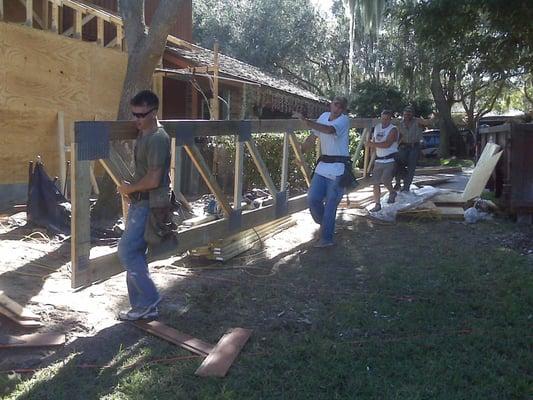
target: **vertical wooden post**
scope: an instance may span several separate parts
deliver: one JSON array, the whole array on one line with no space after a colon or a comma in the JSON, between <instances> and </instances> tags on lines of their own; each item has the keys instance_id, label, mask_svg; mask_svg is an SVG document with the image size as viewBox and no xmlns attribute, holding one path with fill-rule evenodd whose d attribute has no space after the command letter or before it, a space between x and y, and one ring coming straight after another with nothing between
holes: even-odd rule
<instances>
[{"instance_id":1,"label":"vertical wooden post","mask_svg":"<svg viewBox=\"0 0 533 400\"><path fill-rule=\"evenodd\" d=\"M52 32L59 33L59 7L56 3L52 3L51 6L52 13L51 16L51 28Z\"/></svg>"},{"instance_id":2,"label":"vertical wooden post","mask_svg":"<svg viewBox=\"0 0 533 400\"><path fill-rule=\"evenodd\" d=\"M289 159L289 137L292 131L288 131L284 133L283 150L282 166L280 191L286 191L288 188L288 181Z\"/></svg>"},{"instance_id":3,"label":"vertical wooden post","mask_svg":"<svg viewBox=\"0 0 533 400\"><path fill-rule=\"evenodd\" d=\"M175 137L171 137L171 144L170 148L171 152L170 169L170 187L175 190L176 167L176 141Z\"/></svg>"},{"instance_id":4,"label":"vertical wooden post","mask_svg":"<svg viewBox=\"0 0 533 400\"><path fill-rule=\"evenodd\" d=\"M239 141L238 137L235 138L236 141L235 146L236 150L235 155L235 161L234 184L234 201L233 208L236 210L241 208L242 198L243 185L244 171L244 143Z\"/></svg>"},{"instance_id":5,"label":"vertical wooden post","mask_svg":"<svg viewBox=\"0 0 533 400\"><path fill-rule=\"evenodd\" d=\"M27 0L25 1L26 7L26 19L25 23L28 27L32 27L33 25L33 0Z\"/></svg>"},{"instance_id":6,"label":"vertical wooden post","mask_svg":"<svg viewBox=\"0 0 533 400\"><path fill-rule=\"evenodd\" d=\"M76 39L82 39L82 12L78 10L75 10L74 21L74 33L73 37Z\"/></svg>"},{"instance_id":7,"label":"vertical wooden post","mask_svg":"<svg viewBox=\"0 0 533 400\"><path fill-rule=\"evenodd\" d=\"M118 49L122 50L123 48L123 42L124 34L122 25L116 25L116 45Z\"/></svg>"},{"instance_id":8,"label":"vertical wooden post","mask_svg":"<svg viewBox=\"0 0 533 400\"><path fill-rule=\"evenodd\" d=\"M98 17L97 18L97 45L100 46L104 46L104 21L102 18Z\"/></svg>"},{"instance_id":9,"label":"vertical wooden post","mask_svg":"<svg viewBox=\"0 0 533 400\"><path fill-rule=\"evenodd\" d=\"M89 260L91 243L90 240L90 221L89 200L91 184L90 181L90 161L82 161L78 160L78 147L73 137L71 147L72 151L71 164L72 171L71 178L71 202L72 206L71 229L71 287L77 287L82 286L89 282Z\"/></svg>"},{"instance_id":10,"label":"vertical wooden post","mask_svg":"<svg viewBox=\"0 0 533 400\"><path fill-rule=\"evenodd\" d=\"M61 187L64 187L66 182L66 172L64 168L66 164L65 151L65 134L64 115L64 111L59 111L57 115L57 123L58 145L59 171L58 175L61 183Z\"/></svg>"},{"instance_id":11,"label":"vertical wooden post","mask_svg":"<svg viewBox=\"0 0 533 400\"><path fill-rule=\"evenodd\" d=\"M42 0L42 17L43 27L42 25L43 30L48 30L49 26L49 0Z\"/></svg>"},{"instance_id":12,"label":"vertical wooden post","mask_svg":"<svg viewBox=\"0 0 533 400\"><path fill-rule=\"evenodd\" d=\"M191 96L191 100L192 104L191 111L191 119L198 119L198 114L199 116L198 109L198 93L197 89L193 86L191 84L191 91L192 89Z\"/></svg>"},{"instance_id":13,"label":"vertical wooden post","mask_svg":"<svg viewBox=\"0 0 533 400\"><path fill-rule=\"evenodd\" d=\"M216 120L220 119L219 108L219 89L218 85L219 71L219 45L218 41L215 41L214 48L214 56L213 79L213 95L211 109L211 119Z\"/></svg>"},{"instance_id":14,"label":"vertical wooden post","mask_svg":"<svg viewBox=\"0 0 533 400\"><path fill-rule=\"evenodd\" d=\"M181 180L182 170L183 150L182 146L175 146L175 157L174 168L175 172L174 181L174 185L173 190L174 188L175 193L181 193L182 179Z\"/></svg>"},{"instance_id":15,"label":"vertical wooden post","mask_svg":"<svg viewBox=\"0 0 533 400\"><path fill-rule=\"evenodd\" d=\"M0 20L1 22L4 18L4 0L0 0Z\"/></svg>"}]
</instances>

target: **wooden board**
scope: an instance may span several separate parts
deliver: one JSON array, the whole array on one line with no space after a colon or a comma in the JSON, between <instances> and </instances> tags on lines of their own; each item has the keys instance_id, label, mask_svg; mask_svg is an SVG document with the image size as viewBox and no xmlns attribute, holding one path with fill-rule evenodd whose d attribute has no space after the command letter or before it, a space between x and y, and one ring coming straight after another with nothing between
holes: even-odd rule
<instances>
[{"instance_id":1,"label":"wooden board","mask_svg":"<svg viewBox=\"0 0 533 400\"><path fill-rule=\"evenodd\" d=\"M184 333L178 331L158 321L137 321L132 324L143 330L170 342L179 346L196 354L203 355L208 355L214 348L214 346L201 340Z\"/></svg>"},{"instance_id":2,"label":"wooden board","mask_svg":"<svg viewBox=\"0 0 533 400\"><path fill-rule=\"evenodd\" d=\"M499 160L503 153L503 150L495 154L488 156L482 160L481 157L466 186L462 196L464 201L467 201L473 198L481 196L482 193Z\"/></svg>"},{"instance_id":3,"label":"wooden board","mask_svg":"<svg viewBox=\"0 0 533 400\"><path fill-rule=\"evenodd\" d=\"M0 305L6 308L17 316L21 319L25 319L30 320L35 319L39 319L39 316L26 309L21 305L13 300L9 297L2 291L0 291Z\"/></svg>"},{"instance_id":4,"label":"wooden board","mask_svg":"<svg viewBox=\"0 0 533 400\"><path fill-rule=\"evenodd\" d=\"M7 348L30 347L37 347L60 346L65 343L66 339L64 334L52 333L35 333L37 334L32 334L17 336L4 335L0 335L0 348Z\"/></svg>"},{"instance_id":5,"label":"wooden board","mask_svg":"<svg viewBox=\"0 0 533 400\"><path fill-rule=\"evenodd\" d=\"M252 330L240 328L234 328L227 333L222 337L214 348L205 359L195 373L195 375L206 377L224 377L227 373L232 364L252 334Z\"/></svg>"},{"instance_id":6,"label":"wooden board","mask_svg":"<svg viewBox=\"0 0 533 400\"><path fill-rule=\"evenodd\" d=\"M23 319L19 317L14 313L8 309L2 306L0 306L0 315L2 315L6 317L18 325L25 328L38 328L44 326L41 322L34 320Z\"/></svg>"}]
</instances>

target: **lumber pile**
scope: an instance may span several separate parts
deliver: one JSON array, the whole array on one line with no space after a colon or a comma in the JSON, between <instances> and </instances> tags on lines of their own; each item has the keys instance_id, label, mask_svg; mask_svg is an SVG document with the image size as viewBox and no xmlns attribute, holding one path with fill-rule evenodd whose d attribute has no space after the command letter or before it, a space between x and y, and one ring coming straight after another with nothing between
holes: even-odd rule
<instances>
[{"instance_id":1,"label":"lumber pile","mask_svg":"<svg viewBox=\"0 0 533 400\"><path fill-rule=\"evenodd\" d=\"M261 225L256 228L244 231L224 239L216 241L206 246L191 250L191 255L199 257L204 257L211 260L222 261L226 261L251 249L257 244L262 242L282 231L296 224L292 217L289 216Z\"/></svg>"}]
</instances>

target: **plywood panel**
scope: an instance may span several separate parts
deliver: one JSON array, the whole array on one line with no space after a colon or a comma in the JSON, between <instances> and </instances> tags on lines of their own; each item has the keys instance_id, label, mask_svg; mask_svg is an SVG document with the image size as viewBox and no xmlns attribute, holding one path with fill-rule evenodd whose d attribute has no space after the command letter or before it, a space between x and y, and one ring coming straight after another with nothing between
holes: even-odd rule
<instances>
[{"instance_id":1,"label":"plywood panel","mask_svg":"<svg viewBox=\"0 0 533 400\"><path fill-rule=\"evenodd\" d=\"M4 151L0 155L0 184L24 183L27 179L27 162L38 155L42 156L49 174L56 177L60 171L57 142L57 112L62 111L65 115L65 143L69 146L74 120L93 120L97 115L99 119L114 120L117 110L127 63L127 54L115 50L99 48L92 44L64 37L51 33L7 23L0 23L0 118L0 147Z\"/></svg>"}]
</instances>

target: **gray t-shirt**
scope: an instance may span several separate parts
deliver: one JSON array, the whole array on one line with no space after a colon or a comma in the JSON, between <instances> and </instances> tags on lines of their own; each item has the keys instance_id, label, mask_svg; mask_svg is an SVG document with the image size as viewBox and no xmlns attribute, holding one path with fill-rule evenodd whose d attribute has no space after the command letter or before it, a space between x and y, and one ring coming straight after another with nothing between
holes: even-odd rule
<instances>
[{"instance_id":1,"label":"gray t-shirt","mask_svg":"<svg viewBox=\"0 0 533 400\"><path fill-rule=\"evenodd\" d=\"M170 185L170 179L169 174L171 153L170 155L170 138L163 128L160 128L152 134L142 135L136 141L134 153L135 157L135 165L134 182L137 182L144 177L150 168L163 168L162 180L158 188L154 189L149 192L149 201L150 207L163 207L169 205Z\"/></svg>"}]
</instances>

